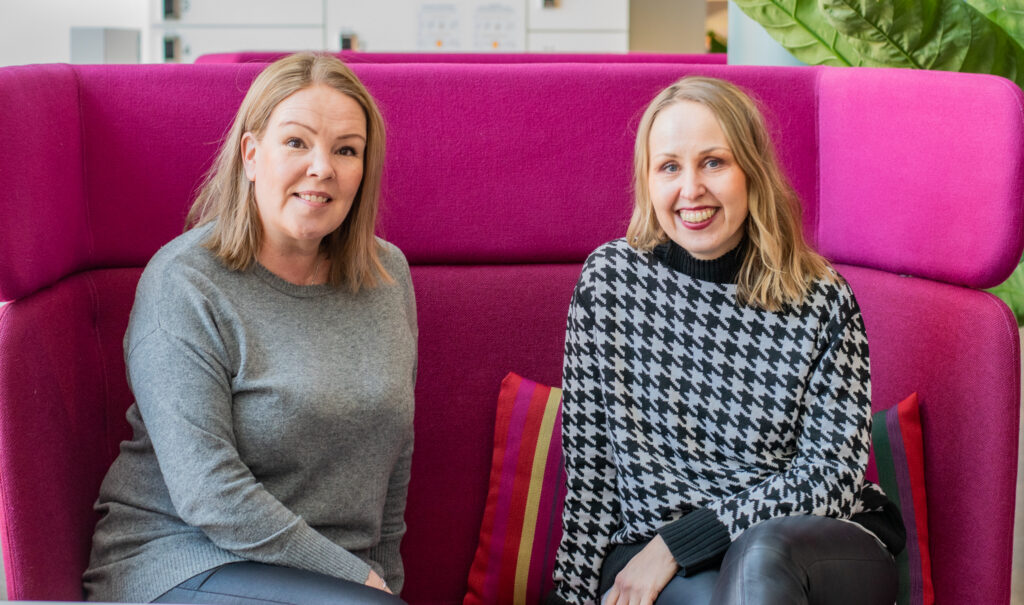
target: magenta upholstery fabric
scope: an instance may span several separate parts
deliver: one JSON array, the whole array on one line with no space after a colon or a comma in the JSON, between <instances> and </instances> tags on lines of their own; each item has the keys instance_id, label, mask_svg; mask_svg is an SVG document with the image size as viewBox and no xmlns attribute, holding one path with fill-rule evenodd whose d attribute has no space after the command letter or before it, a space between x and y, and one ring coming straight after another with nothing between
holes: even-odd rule
<instances>
[{"instance_id":1,"label":"magenta upholstery fabric","mask_svg":"<svg viewBox=\"0 0 1024 605\"><path fill-rule=\"evenodd\" d=\"M410 529L403 544L407 575L403 598L412 603L461 603L477 544L489 484L497 396L505 368L517 368L550 384L560 384L564 329L569 301L580 267L575 264L540 264L511 266L422 266L412 268L420 323L420 362L416 389L415 447L406 522ZM458 287L460 294L452 297L452 289ZM480 430L489 423L490 431Z\"/></svg>"},{"instance_id":2,"label":"magenta upholstery fabric","mask_svg":"<svg viewBox=\"0 0 1024 605\"><path fill-rule=\"evenodd\" d=\"M498 53L382 52L337 51L333 53L347 63L544 63L592 62L605 63L705 63L726 64L726 53L679 54L634 52L630 53ZM239 52L205 54L196 58L194 63L267 63L289 53L282 51L243 51Z\"/></svg>"},{"instance_id":3,"label":"magenta upholstery fabric","mask_svg":"<svg viewBox=\"0 0 1024 605\"><path fill-rule=\"evenodd\" d=\"M809 201L804 224L812 226L816 212L815 71L714 65L538 64L508 65L468 64L367 64L353 67L379 101L389 131L382 232L417 263L581 262L597 245L622 234L629 215L632 141L643 106L658 90L687 72L726 76L751 88L767 105L779 138L787 140L781 154L797 190ZM0 301L20 298L68 272L102 266L141 266L162 243L179 233L191 197L259 64L225 65L92 66L64 67L47 74L52 86L79 88L63 112L80 111L80 158L50 162L51 147L37 137L32 139L54 172L67 163L82 176L68 181L68 210L79 217L72 221L64 212L39 214L35 206L0 197L0 213L24 226L13 238L0 238L0 259L31 251L32 263L0 263ZM0 102L6 107L25 106L25 121L45 123L45 107L37 112L22 98L23 80L37 77L33 66L0 70ZM27 176L21 168L35 170L33 156L22 149L6 165L24 200L52 196L47 180ZM10 137L0 130L0 142L25 141ZM438 237L441 228L457 236ZM55 232L63 237L46 241Z\"/></svg>"},{"instance_id":4,"label":"magenta upholstery fabric","mask_svg":"<svg viewBox=\"0 0 1024 605\"><path fill-rule=\"evenodd\" d=\"M77 270L88 256L93 240L88 224L88 210L83 193L82 123L78 109L79 91L72 67L65 65L42 65L0 70L0 105L6 113L0 138L0 171L7 193L0 198L0 224L3 231L0 261L0 301L20 298ZM45 204L47 219L43 219L35 212L11 210L21 206Z\"/></svg>"},{"instance_id":5,"label":"magenta upholstery fabric","mask_svg":"<svg viewBox=\"0 0 1024 605\"><path fill-rule=\"evenodd\" d=\"M818 237L824 254L837 260L974 287L993 287L1021 260L1016 251L1002 242L1019 237L1024 226L1019 217L1020 189L1024 176L1021 154L1024 138L1016 127L1021 121L1021 89L1007 80L993 82L984 76L970 75L946 79L944 93L922 102L918 86L931 78L929 72L897 70L854 70L852 74L824 71L821 76L818 124L821 154ZM879 102L869 107L859 101L869 94ZM964 232L989 234L979 241ZM979 94L980 80L987 80L983 94ZM993 132L1005 133L996 140L991 138ZM891 242L901 242L899 247L885 245ZM844 144L855 139L858 145Z\"/></svg>"},{"instance_id":6,"label":"magenta upholstery fabric","mask_svg":"<svg viewBox=\"0 0 1024 605\"><path fill-rule=\"evenodd\" d=\"M126 382L121 343L141 268L97 270L73 275L22 300L0 307L0 496L4 561L9 599L81 600L81 574L88 560L89 542L86 538L96 520L92 508L101 481L122 440L131 436L123 413L132 399Z\"/></svg>"},{"instance_id":7,"label":"magenta upholstery fabric","mask_svg":"<svg viewBox=\"0 0 1024 605\"><path fill-rule=\"evenodd\" d=\"M389 165L415 174L432 175L426 179L405 179L397 168L387 173L388 207L383 216L383 232L418 263L505 262L580 262L601 243L624 234L631 207L630 186L633 138L645 102L683 73L681 65L577 65L570 69L557 65L520 65L512 66L436 64L413 70L401 65L358 66L358 71L378 98L390 129ZM803 91L788 103L782 130L786 130L795 147L785 155L799 187L807 194L814 195L813 73L786 69L760 81L758 70L720 66L687 66L688 73L730 74L734 79L758 87L759 94L778 103ZM400 70L416 95L401 94L377 84L378 78ZM438 119L424 120L423 106L438 108ZM458 233L458 237L437 237L439 228ZM457 118L461 126L454 130L449 120Z\"/></svg>"},{"instance_id":8,"label":"magenta upholstery fabric","mask_svg":"<svg viewBox=\"0 0 1024 605\"><path fill-rule=\"evenodd\" d=\"M873 411L890 408L915 390L926 404L921 410L933 582L938 603L1008 603L1016 477L1017 442L1020 410L1019 336L1015 320L1005 305L989 293L919 278L898 276L883 271L840 265L839 269L853 289L863 312L871 355ZM978 583L966 582L966 578L987 579ZM962 526L960 531L949 531L955 525Z\"/></svg>"},{"instance_id":9,"label":"magenta upholstery fabric","mask_svg":"<svg viewBox=\"0 0 1024 605\"><path fill-rule=\"evenodd\" d=\"M1004 278L1024 248L1021 93L997 77L862 69L742 67L710 64L570 63L365 63L352 65L380 102L389 131L381 233L405 251L413 267L421 334L413 472L403 549L409 574L404 596L412 603L461 603L487 492L497 390L509 370L546 384L559 385L565 314L581 261L600 243L622 235L629 215L632 141L641 110L654 93L685 73L723 76L746 87L764 104L783 164L805 202L804 227L825 253L840 261L862 304L871 348L876 407L885 408L915 390L929 403L923 411L935 587L942 603L1008 603L1020 387L1016 327L1005 306L976 289ZM259 64L137 66L25 66L0 69L0 226L0 300L14 301L0 308L0 517L9 595L13 599L76 599L95 518L89 506L127 428L122 413L131 402L119 348L139 271L158 247L181 231L187 206Z\"/></svg>"}]
</instances>

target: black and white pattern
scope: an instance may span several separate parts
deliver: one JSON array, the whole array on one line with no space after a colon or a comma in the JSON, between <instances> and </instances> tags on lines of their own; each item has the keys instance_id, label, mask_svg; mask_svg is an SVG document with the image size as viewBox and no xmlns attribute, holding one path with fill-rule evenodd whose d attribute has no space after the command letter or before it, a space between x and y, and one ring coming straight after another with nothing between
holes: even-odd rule
<instances>
[{"instance_id":1,"label":"black and white pattern","mask_svg":"<svg viewBox=\"0 0 1024 605\"><path fill-rule=\"evenodd\" d=\"M816 282L803 303L776 313L737 305L734 284L701 281L670 267L650 253L635 251L622 239L601 246L587 261L574 294L568 320L563 379L563 444L569 486L563 516L564 533L555 570L559 596L571 603L596 602L600 567L612 544L648 541L659 530L694 510L705 509L714 515L696 515L723 526L732 540L756 522L779 516L809 514L846 518L862 509L860 493L870 440L870 377L867 340L859 309L846 283Z\"/></svg>"}]
</instances>

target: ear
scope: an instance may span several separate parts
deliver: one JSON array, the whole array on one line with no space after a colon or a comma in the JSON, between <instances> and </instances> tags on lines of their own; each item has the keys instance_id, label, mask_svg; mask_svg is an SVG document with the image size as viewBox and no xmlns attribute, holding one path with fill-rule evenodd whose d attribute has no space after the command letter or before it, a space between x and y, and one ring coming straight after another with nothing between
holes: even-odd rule
<instances>
[{"instance_id":1,"label":"ear","mask_svg":"<svg viewBox=\"0 0 1024 605\"><path fill-rule=\"evenodd\" d=\"M255 181L256 165L255 158L258 142L255 136L250 131L243 134L240 145L241 156L246 177L251 181Z\"/></svg>"}]
</instances>

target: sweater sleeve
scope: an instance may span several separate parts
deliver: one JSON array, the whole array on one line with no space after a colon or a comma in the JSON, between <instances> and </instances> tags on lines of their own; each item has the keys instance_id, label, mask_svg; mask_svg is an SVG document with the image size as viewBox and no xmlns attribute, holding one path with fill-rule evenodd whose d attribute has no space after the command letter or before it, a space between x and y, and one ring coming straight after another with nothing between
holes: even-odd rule
<instances>
[{"instance_id":1,"label":"sweater sleeve","mask_svg":"<svg viewBox=\"0 0 1024 605\"><path fill-rule=\"evenodd\" d=\"M788 467L756 484L728 497L714 500L658 530L685 574L695 573L718 558L745 529L770 518L803 514L849 518L854 510L867 462L870 439L870 375L867 338L859 309L850 291L842 284L839 300L826 324L822 338L823 346L812 369L802 403L803 413L795 443L795 453Z\"/></svg>"},{"instance_id":2,"label":"sweater sleeve","mask_svg":"<svg viewBox=\"0 0 1024 605\"><path fill-rule=\"evenodd\" d=\"M370 558L380 563L382 569L379 571L390 589L396 595L400 593L404 584L404 567L400 552L400 544L407 528L404 517L410 477L414 438L411 432L390 476L382 519L380 540L377 545L370 549ZM402 283L406 310L406 314L411 332L418 338L418 329L415 298L408 265L403 262L400 275L396 277ZM415 384L417 367L414 363L411 384Z\"/></svg>"},{"instance_id":3,"label":"sweater sleeve","mask_svg":"<svg viewBox=\"0 0 1024 605\"><path fill-rule=\"evenodd\" d=\"M234 435L232 414L232 360L219 331L223 328L207 297L198 289L179 283L158 283L149 292L140 287L141 309L127 335L127 366L129 381L175 510L184 522L201 530L216 545L248 560L304 569L361 583L365 581L371 568L358 557L323 536L266 490L240 458Z\"/></svg>"},{"instance_id":4,"label":"sweater sleeve","mask_svg":"<svg viewBox=\"0 0 1024 605\"><path fill-rule=\"evenodd\" d=\"M380 563L382 569L378 571L394 594L399 594L404 584L404 568L400 552L400 542L406 531L406 524L404 520L404 513L407 497L411 466L412 446L412 439L410 438L389 480L389 485L383 515L380 540L377 545L371 548L369 554L371 559Z\"/></svg>"},{"instance_id":5,"label":"sweater sleeve","mask_svg":"<svg viewBox=\"0 0 1024 605\"><path fill-rule=\"evenodd\" d=\"M563 452L567 478L567 492L563 512L563 534L556 560L554 576L557 587L557 596L569 603L592 603L599 600L598 588L602 563L609 549L610 537L618 527L619 507L615 491L616 475L603 406L599 362L594 336L596 328L594 305L586 285L587 275L586 269L573 296L568 317L563 372Z\"/></svg>"}]
</instances>

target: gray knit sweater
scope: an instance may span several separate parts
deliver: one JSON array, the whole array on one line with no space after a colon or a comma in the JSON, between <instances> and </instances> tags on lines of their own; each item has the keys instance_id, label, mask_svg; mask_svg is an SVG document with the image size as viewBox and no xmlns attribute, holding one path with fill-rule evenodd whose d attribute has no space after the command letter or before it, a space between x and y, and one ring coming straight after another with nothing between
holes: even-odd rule
<instances>
[{"instance_id":1,"label":"gray knit sweater","mask_svg":"<svg viewBox=\"0 0 1024 605\"><path fill-rule=\"evenodd\" d=\"M124 442L102 485L96 508L103 515L95 531L89 567L83 578L87 597L92 600L148 602L197 573L232 561L249 560L304 569L362 583L373 567L397 594L405 578L399 552L410 467L417 329L413 291L407 263L399 250L387 243L381 259L396 283L352 293L345 288L291 285L258 265L247 271L230 271L201 245L209 230L201 227L181 235L156 253L141 277L125 340L128 379L137 402L126 413L134 436Z\"/></svg>"}]
</instances>

